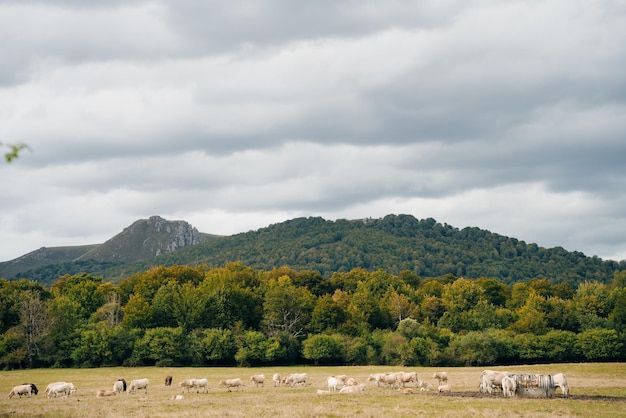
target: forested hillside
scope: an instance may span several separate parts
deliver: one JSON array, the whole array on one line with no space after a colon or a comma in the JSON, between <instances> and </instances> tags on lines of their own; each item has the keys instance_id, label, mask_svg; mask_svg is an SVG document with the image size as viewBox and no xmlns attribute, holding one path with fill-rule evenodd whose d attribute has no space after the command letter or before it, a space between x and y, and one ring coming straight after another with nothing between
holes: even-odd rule
<instances>
[{"instance_id":1,"label":"forested hillside","mask_svg":"<svg viewBox=\"0 0 626 418\"><path fill-rule=\"evenodd\" d=\"M116 283L132 274L157 266L185 265L217 267L237 260L258 270L269 270L285 265L295 269L316 271L327 278L336 272L346 272L356 268L372 271L382 269L392 274L408 271L422 278L443 276L449 274L459 277L475 278L484 277L496 278L508 284L544 277L551 283L567 282L575 288L580 282L592 280L608 284L616 270L626 269L626 262L604 261L597 257L587 257L583 253L567 251L559 247L548 249L474 227L460 229L428 219L419 220L409 215L389 215L381 219L347 220L330 221L317 217L294 219L249 232L225 237L213 236L210 241L190 246L156 257L134 262L123 262L119 256L88 261L84 256L78 261L67 261L29 270L22 270L18 277L33 280L48 286L64 274L90 273ZM126 234L118 234L116 243L125 238ZM115 245L130 246L126 241Z\"/></svg>"},{"instance_id":2,"label":"forested hillside","mask_svg":"<svg viewBox=\"0 0 626 418\"><path fill-rule=\"evenodd\" d=\"M566 282L554 284L540 278L510 285L485 276L474 280L447 275L424 280L408 270L395 275L383 270L368 271L359 268L322 277L318 272L285 267L259 271L238 262L215 268L181 266L157 267L132 275L114 284L88 274L62 276L48 290L32 280L0 281L0 368L171 365L264 365L301 363L320 364L383 364L393 366L441 366L590 361L626 361L626 271L616 272L609 284L588 280L574 289Z\"/></svg>"},{"instance_id":3,"label":"forested hillside","mask_svg":"<svg viewBox=\"0 0 626 418\"><path fill-rule=\"evenodd\" d=\"M346 272L358 267L371 271L382 269L393 274L409 271L421 277L437 277L449 274L467 278L492 277L509 284L536 278L545 278L552 283L568 282L574 287L586 279L607 283L611 280L615 271L626 268L626 264L613 261L604 261L597 257L588 257L579 252L569 252L560 247L548 249L476 228L461 229L438 223L433 219L418 220L410 215L390 215L380 219L328 221L318 217L294 219L254 231L218 239L174 252L158 258L103 271L103 276L114 279L157 265L197 265L220 266L232 261L240 261L257 269L268 270L285 265L298 270L313 270L328 278L335 272Z\"/></svg>"}]
</instances>

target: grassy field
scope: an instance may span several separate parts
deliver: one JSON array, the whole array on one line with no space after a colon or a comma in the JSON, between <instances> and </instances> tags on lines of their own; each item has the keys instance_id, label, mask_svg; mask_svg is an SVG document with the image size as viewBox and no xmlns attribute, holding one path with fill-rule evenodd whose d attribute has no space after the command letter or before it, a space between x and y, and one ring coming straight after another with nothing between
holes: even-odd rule
<instances>
[{"instance_id":1,"label":"grassy field","mask_svg":"<svg viewBox=\"0 0 626 418\"><path fill-rule=\"evenodd\" d=\"M493 369L522 373L553 374L564 372L567 376L571 392L569 399L562 397L559 390L553 399L505 399L500 396L478 394L477 386L482 368L399 368L375 366L347 367L207 368L113 368L87 369L45 369L0 372L0 416L83 417L202 417L210 416L229 417L398 417L421 416L454 417L546 417L550 416L611 417L626 416L626 363L589 363L585 364L558 364L519 366ZM371 382L367 382L368 374L395 370L417 371L419 378L435 384L432 375L435 370L447 370L453 393L449 395L439 395L433 392L422 392L406 395L389 388L378 388ZM316 389L325 389L326 377L337 374L346 374L366 384L365 393L350 395L316 395ZM96 398L95 392L100 389L110 389L119 376L129 381L133 379L148 377L151 382L148 393L126 394L108 398ZM184 400L174 401L172 396L180 393L179 383L183 378L209 378L210 385L209 394L184 393ZM296 372L309 373L309 387L273 387L271 377L274 372L284 375ZM73 382L77 389L75 394L66 398L46 398L44 391L47 384L54 381ZM8 399L7 395L14 386L26 382L34 382L41 391L38 396ZM217 385L221 379L239 377L247 383L243 391L230 393ZM249 380L250 375L264 372L267 380L265 387L253 388ZM173 385L165 388L164 379L168 374L173 376Z\"/></svg>"}]
</instances>

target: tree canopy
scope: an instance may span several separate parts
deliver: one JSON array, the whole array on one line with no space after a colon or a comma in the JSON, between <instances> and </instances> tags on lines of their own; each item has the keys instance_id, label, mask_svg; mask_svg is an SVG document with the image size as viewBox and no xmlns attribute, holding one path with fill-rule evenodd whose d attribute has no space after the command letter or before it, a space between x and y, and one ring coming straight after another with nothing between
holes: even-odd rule
<instances>
[{"instance_id":1,"label":"tree canopy","mask_svg":"<svg viewBox=\"0 0 626 418\"><path fill-rule=\"evenodd\" d=\"M472 279L450 275L425 279L407 271L396 275L380 269L373 271L358 268L324 278L310 270L298 270L285 266L268 270L255 270L238 261L219 267L160 266L128 276L115 285L91 274L61 275L49 289L26 279L14 281L0 280L0 368L138 365L254 365L308 362L315 364L375 364L441 366L446 365L490 365L532 362L586 361L617 361L626 359L625 271L616 272L611 283L588 281L574 289L565 283L553 284L547 279L535 279L511 285L490 277Z\"/></svg>"}]
</instances>

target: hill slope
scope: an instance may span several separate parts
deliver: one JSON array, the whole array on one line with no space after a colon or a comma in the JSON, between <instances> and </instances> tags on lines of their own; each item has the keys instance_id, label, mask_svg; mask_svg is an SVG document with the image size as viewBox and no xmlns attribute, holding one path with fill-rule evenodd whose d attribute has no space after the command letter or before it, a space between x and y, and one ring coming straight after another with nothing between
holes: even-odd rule
<instances>
[{"instance_id":1,"label":"hill slope","mask_svg":"<svg viewBox=\"0 0 626 418\"><path fill-rule=\"evenodd\" d=\"M585 280L611 281L614 271L626 268L625 262L604 261L597 257L586 257L582 252L570 252L559 247L548 249L476 228L461 229L438 223L433 219L418 220L410 215L390 215L380 219L326 221L321 218L298 218L254 231L213 240L153 259L109 269L102 272L107 277L114 280L156 265L171 265L175 264L221 266L230 261L240 261L257 269L267 270L285 265L298 270L316 270L327 278L334 272L344 272L358 267L370 270L383 269L393 274L408 270L422 277L437 277L449 274L470 278L491 277L510 283L541 277L555 283L565 281L575 286Z\"/></svg>"},{"instance_id":2,"label":"hill slope","mask_svg":"<svg viewBox=\"0 0 626 418\"><path fill-rule=\"evenodd\" d=\"M347 220L328 221L318 217L298 218L257 230L225 237L203 235L204 242L182 247L169 247L162 242L157 245L157 235L150 235L155 240L140 240L142 230L153 230L160 221L154 220L152 229L143 224L133 225L110 241L106 247L97 247L73 260L41 267L26 272L21 276L47 284L64 274L74 274L85 271L113 281L158 265L204 265L219 267L230 261L239 261L256 269L268 270L285 265L298 270L316 270L327 278L334 272L342 272L357 268L371 270L382 269L394 274L407 270L421 277L437 277L449 274L471 278L492 277L510 283L536 278L546 278L551 282L568 282L575 286L586 280L610 281L615 271L626 268L626 262L604 261L597 257L586 257L583 253L567 251L559 247L549 249L472 227L460 229L428 219L419 220L409 215L389 215L381 219ZM164 248L176 249L165 254ZM122 257L123 251L133 256ZM126 236L122 243L116 241Z\"/></svg>"},{"instance_id":3,"label":"hill slope","mask_svg":"<svg viewBox=\"0 0 626 418\"><path fill-rule=\"evenodd\" d=\"M118 234L104 243L83 246L42 248L10 261L0 263L0 277L11 279L25 277L46 284L52 283L60 276L67 274L75 274L83 272L96 273L113 266L131 263L148 258L153 258L189 246L196 245L216 237L202 233L185 221L170 221L157 216L153 216L147 219L138 220Z\"/></svg>"},{"instance_id":4,"label":"hill slope","mask_svg":"<svg viewBox=\"0 0 626 418\"><path fill-rule=\"evenodd\" d=\"M74 260L87 253L91 250L99 246L101 244L94 244L92 245L56 247L47 248L43 247L10 261L0 263L0 277L13 278L21 272L31 270L40 267L64 262Z\"/></svg>"}]
</instances>

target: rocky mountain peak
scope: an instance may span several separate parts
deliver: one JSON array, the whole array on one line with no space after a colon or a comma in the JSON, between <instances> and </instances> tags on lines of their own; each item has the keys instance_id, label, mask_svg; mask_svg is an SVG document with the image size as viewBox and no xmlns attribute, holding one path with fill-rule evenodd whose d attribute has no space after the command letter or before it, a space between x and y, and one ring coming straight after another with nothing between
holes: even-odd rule
<instances>
[{"instance_id":1,"label":"rocky mountain peak","mask_svg":"<svg viewBox=\"0 0 626 418\"><path fill-rule=\"evenodd\" d=\"M152 216L147 219L138 220L118 234L98 247L81 256L81 260L93 259L98 260L132 261L155 257L185 247L198 244L206 240L205 236L186 221L170 221L158 216Z\"/></svg>"}]
</instances>

